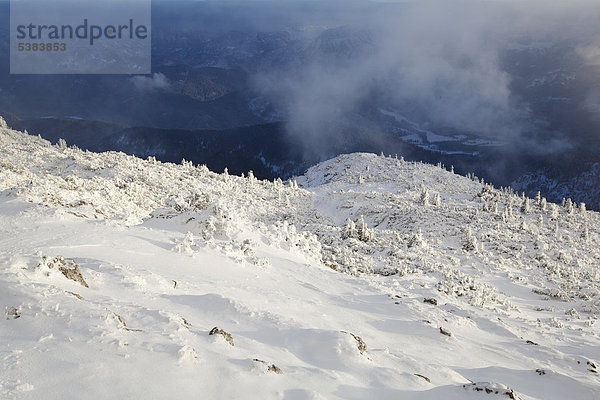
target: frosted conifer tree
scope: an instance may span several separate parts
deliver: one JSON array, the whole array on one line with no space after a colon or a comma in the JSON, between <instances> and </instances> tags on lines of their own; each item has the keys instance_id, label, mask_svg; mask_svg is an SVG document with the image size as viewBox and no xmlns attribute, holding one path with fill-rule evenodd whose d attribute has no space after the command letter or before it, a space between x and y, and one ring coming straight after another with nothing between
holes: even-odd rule
<instances>
[{"instance_id":1,"label":"frosted conifer tree","mask_svg":"<svg viewBox=\"0 0 600 400\"><path fill-rule=\"evenodd\" d=\"M530 213L531 209L530 205L529 198L524 198L521 207L521 212L526 214Z\"/></svg>"},{"instance_id":2,"label":"frosted conifer tree","mask_svg":"<svg viewBox=\"0 0 600 400\"><path fill-rule=\"evenodd\" d=\"M565 208L568 215L572 214L574 210L574 206L572 200L569 198L568 198L565 204Z\"/></svg>"},{"instance_id":3,"label":"frosted conifer tree","mask_svg":"<svg viewBox=\"0 0 600 400\"><path fill-rule=\"evenodd\" d=\"M357 231L355 223L349 218L348 218L344 227L342 231L342 239L355 238L359 237L358 236L358 231Z\"/></svg>"},{"instance_id":4,"label":"frosted conifer tree","mask_svg":"<svg viewBox=\"0 0 600 400\"><path fill-rule=\"evenodd\" d=\"M438 207L441 206L442 201L439 193L436 193L434 196L433 201L433 205Z\"/></svg>"},{"instance_id":5,"label":"frosted conifer tree","mask_svg":"<svg viewBox=\"0 0 600 400\"><path fill-rule=\"evenodd\" d=\"M173 251L180 253L190 254L189 255L193 254L198 247L195 242L193 234L188 231L184 238L180 241L176 241L174 248L173 246Z\"/></svg>"},{"instance_id":6,"label":"frosted conifer tree","mask_svg":"<svg viewBox=\"0 0 600 400\"><path fill-rule=\"evenodd\" d=\"M420 203L425 206L429 205L430 195L428 190L424 188L423 187L420 198Z\"/></svg>"},{"instance_id":7,"label":"frosted conifer tree","mask_svg":"<svg viewBox=\"0 0 600 400\"><path fill-rule=\"evenodd\" d=\"M414 247L422 247L425 245L425 241L420 228L419 228L418 232L413 234L409 239L407 245L409 248Z\"/></svg>"},{"instance_id":8,"label":"frosted conifer tree","mask_svg":"<svg viewBox=\"0 0 600 400\"><path fill-rule=\"evenodd\" d=\"M368 242L373 240L374 238L374 234L372 230L368 228L363 216L364 215L361 215L358 221L357 228L359 239L364 242Z\"/></svg>"},{"instance_id":9,"label":"frosted conifer tree","mask_svg":"<svg viewBox=\"0 0 600 400\"><path fill-rule=\"evenodd\" d=\"M199 170L201 175L205 175L209 173L209 171L208 167L204 164L202 164L201 166L200 164Z\"/></svg>"},{"instance_id":10,"label":"frosted conifer tree","mask_svg":"<svg viewBox=\"0 0 600 400\"><path fill-rule=\"evenodd\" d=\"M581 237L586 243L589 239L589 231L587 225L588 224L584 224L581 235Z\"/></svg>"},{"instance_id":11,"label":"frosted conifer tree","mask_svg":"<svg viewBox=\"0 0 600 400\"><path fill-rule=\"evenodd\" d=\"M550 216L552 220L558 220L559 216L559 212L558 207L556 204L552 203L551 205Z\"/></svg>"},{"instance_id":12,"label":"frosted conifer tree","mask_svg":"<svg viewBox=\"0 0 600 400\"><path fill-rule=\"evenodd\" d=\"M474 236L470 227L468 227L465 232L465 237L464 237L462 246L464 251L473 251L477 250L477 240L475 236Z\"/></svg>"}]
</instances>

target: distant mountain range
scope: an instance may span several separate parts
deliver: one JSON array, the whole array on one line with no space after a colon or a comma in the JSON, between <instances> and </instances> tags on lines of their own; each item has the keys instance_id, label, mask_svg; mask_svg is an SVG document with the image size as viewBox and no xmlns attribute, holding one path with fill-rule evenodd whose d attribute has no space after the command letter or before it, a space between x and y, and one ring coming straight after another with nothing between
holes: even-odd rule
<instances>
[{"instance_id":1,"label":"distant mountain range","mask_svg":"<svg viewBox=\"0 0 600 400\"><path fill-rule=\"evenodd\" d=\"M598 76L578 56L576 43L563 40L536 41L527 37L516 37L500 56L503 69L510 77L512 95L530 114L530 127L517 137L493 136L473 130L460 130L429 121L427 106L408 102L402 104L389 100L394 87L379 82L366 89L364 102L342 115L331 116L331 130L337 131L334 140L317 135L309 154L302 142L303 131L290 134L290 113L288 101L271 95L260 78L270 73L268 84L276 89L287 84L277 73L301 70L315 60L327 60L328 65L347 64L366 58L376 50L373 33L361 23L352 23L335 5L315 4L306 9L297 4L280 4L269 8L268 15L256 11L266 9L257 3L220 4L208 2L156 2L153 7L153 76L48 76L8 75L8 63L0 63L0 112L15 129L24 129L53 141L63 138L70 144L95 151L118 150L144 157L154 156L161 160L178 162L183 158L206 164L217 172L228 166L235 174L253 170L258 177L271 178L298 175L315 163L342 153L361 151L401 155L410 160L420 160L454 166L457 172L474 174L501 187L511 185L531 196L539 190L547 198L559 201L563 196L586 202L590 208L600 209L596 181L582 182L595 175L594 164L600 161L600 121L589 104L589 88L597 84ZM8 3L0 4L0 39L0 55L8 61ZM371 11L365 2L352 3L352 13Z\"/></svg>"}]
</instances>

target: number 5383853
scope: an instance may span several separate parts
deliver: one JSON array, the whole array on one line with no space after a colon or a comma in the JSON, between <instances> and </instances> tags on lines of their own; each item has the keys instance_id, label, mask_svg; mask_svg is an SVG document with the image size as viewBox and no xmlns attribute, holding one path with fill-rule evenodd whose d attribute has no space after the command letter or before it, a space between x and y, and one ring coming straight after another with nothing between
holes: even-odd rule
<instances>
[{"instance_id":1,"label":"number 5383853","mask_svg":"<svg viewBox=\"0 0 600 400\"><path fill-rule=\"evenodd\" d=\"M30 51L47 52L51 52L66 51L67 48L66 43L39 43L19 42L18 45L18 51Z\"/></svg>"}]
</instances>

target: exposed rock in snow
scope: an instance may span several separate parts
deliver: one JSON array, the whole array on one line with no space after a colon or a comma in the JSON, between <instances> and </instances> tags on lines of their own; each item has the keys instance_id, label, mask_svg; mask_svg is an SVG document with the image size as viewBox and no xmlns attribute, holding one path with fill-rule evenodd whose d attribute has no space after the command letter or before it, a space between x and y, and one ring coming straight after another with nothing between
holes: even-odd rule
<instances>
[{"instance_id":1,"label":"exposed rock in snow","mask_svg":"<svg viewBox=\"0 0 600 400\"><path fill-rule=\"evenodd\" d=\"M217 327L214 327L209 333L209 335L219 335L223 337L227 343L228 343L232 346L234 346L234 343L233 336L229 333Z\"/></svg>"}]
</instances>

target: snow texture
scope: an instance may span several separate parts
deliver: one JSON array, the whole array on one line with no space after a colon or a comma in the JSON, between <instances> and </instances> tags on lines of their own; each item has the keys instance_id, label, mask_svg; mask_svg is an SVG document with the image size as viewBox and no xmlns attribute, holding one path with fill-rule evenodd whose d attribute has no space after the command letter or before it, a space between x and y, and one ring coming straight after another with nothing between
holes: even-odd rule
<instances>
[{"instance_id":1,"label":"snow texture","mask_svg":"<svg viewBox=\"0 0 600 400\"><path fill-rule=\"evenodd\" d=\"M0 323L0 399L17 399L230 398L243 399L599 399L600 231L600 215L573 204L563 207L496 188L431 165L368 154L343 155L313 167L290 184L215 173L185 161L178 165L142 159L115 152L95 154L11 130L0 120L0 309L5 311Z\"/></svg>"}]
</instances>

